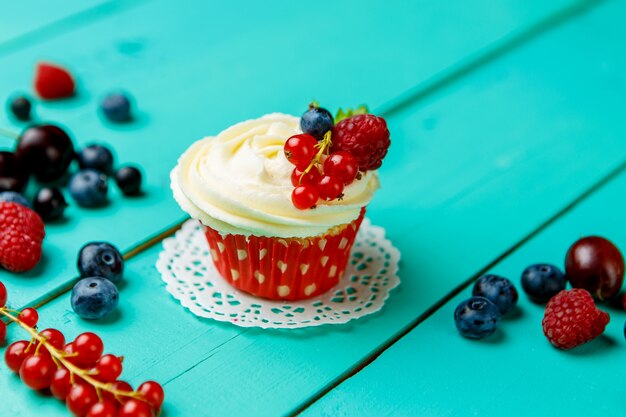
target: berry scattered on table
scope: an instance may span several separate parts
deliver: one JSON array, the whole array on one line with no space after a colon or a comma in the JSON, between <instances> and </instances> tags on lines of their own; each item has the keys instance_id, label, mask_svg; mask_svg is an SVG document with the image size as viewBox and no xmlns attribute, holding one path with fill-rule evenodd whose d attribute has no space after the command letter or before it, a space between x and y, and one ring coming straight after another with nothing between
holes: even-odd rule
<instances>
[{"instance_id":1,"label":"berry scattered on table","mask_svg":"<svg viewBox=\"0 0 626 417\"><path fill-rule=\"evenodd\" d=\"M18 139L18 144L16 150L16 156L21 166L29 172L33 174L42 182L50 182L60 179L67 171L74 157L74 146L68 134L62 129L53 125L35 125L25 129Z\"/></svg>"},{"instance_id":2,"label":"berry scattered on table","mask_svg":"<svg viewBox=\"0 0 626 417\"><path fill-rule=\"evenodd\" d=\"M99 277L82 278L73 288L71 298L71 304L72 308L81 318L89 320L96 320L101 318L108 314L116 308L119 302L119 294L116 286L109 280Z\"/></svg>"},{"instance_id":3,"label":"berry scattered on table","mask_svg":"<svg viewBox=\"0 0 626 417\"><path fill-rule=\"evenodd\" d=\"M500 312L497 306L487 299L483 297L472 297L459 304L454 313L454 317L457 329L462 336L473 339L482 339L489 336L494 333L501 318Z\"/></svg>"},{"instance_id":4,"label":"berry scattered on table","mask_svg":"<svg viewBox=\"0 0 626 417\"><path fill-rule=\"evenodd\" d=\"M7 297L7 291L5 286L1 281L0 283L0 308L5 306L6 305Z\"/></svg>"},{"instance_id":5,"label":"berry scattered on table","mask_svg":"<svg viewBox=\"0 0 626 417\"><path fill-rule=\"evenodd\" d=\"M77 157L78 162L81 169L92 169L103 173L109 176L113 171L114 157L109 148L101 144L92 144L85 147L78 152Z\"/></svg>"},{"instance_id":6,"label":"berry scattered on table","mask_svg":"<svg viewBox=\"0 0 626 417\"><path fill-rule=\"evenodd\" d=\"M10 203L0 203L0 265L6 269L15 272L21 272L30 270L39 262L42 252L42 242L45 236L44 225L40 217L33 211L19 204L8 202Z\"/></svg>"},{"instance_id":7,"label":"berry scattered on table","mask_svg":"<svg viewBox=\"0 0 626 417\"><path fill-rule=\"evenodd\" d=\"M571 290L564 290L560 292L549 301L546 307L542 324L544 334L553 345L559 349L568 350L592 340L602 334L610 319L608 314L596 308L593 298L587 290L576 288Z\"/></svg>"},{"instance_id":8,"label":"berry scattered on table","mask_svg":"<svg viewBox=\"0 0 626 417\"><path fill-rule=\"evenodd\" d=\"M30 101L27 97L23 96L18 96L11 99L9 107L12 114L19 120L24 121L28 121L30 118L31 110L32 106Z\"/></svg>"},{"instance_id":9,"label":"berry scattered on table","mask_svg":"<svg viewBox=\"0 0 626 417\"><path fill-rule=\"evenodd\" d=\"M25 207L31 208L30 202L21 194L17 192L13 191L4 191L0 193L0 202L11 202L19 204Z\"/></svg>"},{"instance_id":10,"label":"berry scattered on table","mask_svg":"<svg viewBox=\"0 0 626 417\"><path fill-rule=\"evenodd\" d=\"M568 250L565 261L566 275L573 288L583 288L590 292L592 296L601 301L609 299L617 295L622 286L624 278L624 259L618 248L610 241L602 237L590 236L576 241Z\"/></svg>"},{"instance_id":11,"label":"berry scattered on table","mask_svg":"<svg viewBox=\"0 0 626 417\"><path fill-rule=\"evenodd\" d=\"M131 103L127 96L121 93L113 93L106 96L101 103L101 110L107 119L113 122L121 123L126 122L131 120Z\"/></svg>"},{"instance_id":12,"label":"berry scattered on table","mask_svg":"<svg viewBox=\"0 0 626 417\"><path fill-rule=\"evenodd\" d=\"M41 217L45 221L55 220L63 216L63 214L68 205L61 191L55 187L42 187L36 194L33 201L33 208Z\"/></svg>"},{"instance_id":13,"label":"berry scattered on table","mask_svg":"<svg viewBox=\"0 0 626 417\"><path fill-rule=\"evenodd\" d=\"M75 83L73 78L69 71L62 67L51 63L42 62L37 65L35 75L34 84L34 88L39 97L43 99L49 100L65 98L73 96L75 92Z\"/></svg>"},{"instance_id":14,"label":"berry scattered on table","mask_svg":"<svg viewBox=\"0 0 626 417\"><path fill-rule=\"evenodd\" d=\"M103 356L104 345L100 336L89 332L81 334L63 347L64 335L56 329L47 329L40 332L31 324L23 320L12 310L0 305L0 316L17 323L30 335L31 341L17 341L8 346L5 353L5 362L11 371L18 374L26 385L35 390L49 389L54 397L66 402L68 408L76 417L90 417L121 416L133 417L142 416L152 417L159 415L164 399L164 393L161 385L153 381L144 382L136 391L127 383L118 379L123 370L121 357L109 354ZM5 287L0 281L0 289Z\"/></svg>"},{"instance_id":15,"label":"berry scattered on table","mask_svg":"<svg viewBox=\"0 0 626 417\"><path fill-rule=\"evenodd\" d=\"M0 151L0 191L9 191L22 192L25 188L29 179L29 174L26 168L21 164L19 162L15 154L7 151Z\"/></svg>"},{"instance_id":16,"label":"berry scattered on table","mask_svg":"<svg viewBox=\"0 0 626 417\"><path fill-rule=\"evenodd\" d=\"M349 152L358 162L360 171L365 171L378 169L382 165L382 161L386 155L390 144L390 134L384 119L371 114L361 114L345 119L338 123L332 130L332 152L343 151Z\"/></svg>"},{"instance_id":17,"label":"berry scattered on table","mask_svg":"<svg viewBox=\"0 0 626 417\"><path fill-rule=\"evenodd\" d=\"M119 168L115 174L115 180L119 188L125 196L132 196L139 195L141 190L142 176L140 170L133 166L125 166L120 168Z\"/></svg>"},{"instance_id":18,"label":"berry scattered on table","mask_svg":"<svg viewBox=\"0 0 626 417\"><path fill-rule=\"evenodd\" d=\"M303 114L300 120L300 125L303 132L312 136L317 140L322 140L325 134L332 129L334 124L333 117L329 111L314 105L310 105L308 110Z\"/></svg>"},{"instance_id":19,"label":"berry scattered on table","mask_svg":"<svg viewBox=\"0 0 626 417\"><path fill-rule=\"evenodd\" d=\"M518 299L518 293L511 281L503 277L491 274L484 275L477 280L473 288L472 295L486 298L496 305L502 315L506 314L516 306Z\"/></svg>"},{"instance_id":20,"label":"berry scattered on table","mask_svg":"<svg viewBox=\"0 0 626 417\"><path fill-rule=\"evenodd\" d=\"M521 278L522 287L531 300L538 303L545 303L566 287L566 278L564 273L556 266L548 264L537 264L527 267L523 272Z\"/></svg>"},{"instance_id":21,"label":"berry scattered on table","mask_svg":"<svg viewBox=\"0 0 626 417\"><path fill-rule=\"evenodd\" d=\"M25 308L19 313L18 318L20 321L30 327L34 327L36 326L39 319L39 318L38 314L36 310L32 308Z\"/></svg>"},{"instance_id":22,"label":"berry scattered on table","mask_svg":"<svg viewBox=\"0 0 626 417\"><path fill-rule=\"evenodd\" d=\"M107 203L108 186L106 174L90 169L86 169L78 172L71 178L69 185L69 191L74 200L82 207L100 207Z\"/></svg>"},{"instance_id":23,"label":"berry scattered on table","mask_svg":"<svg viewBox=\"0 0 626 417\"><path fill-rule=\"evenodd\" d=\"M123 279L124 263L123 258L119 250L111 244L106 242L90 242L82 247L78 255L77 267L81 277L93 277L93 276L105 278L115 283L119 282Z\"/></svg>"},{"instance_id":24,"label":"berry scattered on table","mask_svg":"<svg viewBox=\"0 0 626 417\"><path fill-rule=\"evenodd\" d=\"M302 170L307 168L316 154L316 148L317 142L315 138L308 134L300 134L289 137L284 145L284 152L287 160L298 168Z\"/></svg>"}]
</instances>

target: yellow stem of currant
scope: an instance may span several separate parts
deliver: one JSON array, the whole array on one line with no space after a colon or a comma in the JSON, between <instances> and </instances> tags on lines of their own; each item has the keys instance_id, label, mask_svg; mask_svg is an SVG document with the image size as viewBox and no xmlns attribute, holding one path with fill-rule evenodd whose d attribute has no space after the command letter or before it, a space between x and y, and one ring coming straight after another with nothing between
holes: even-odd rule
<instances>
[{"instance_id":1,"label":"yellow stem of currant","mask_svg":"<svg viewBox=\"0 0 626 417\"><path fill-rule=\"evenodd\" d=\"M323 137L322 141L315 145L318 150L315 156L312 160L307 168L303 172L300 178L300 182L306 173L307 174L314 166L320 162L323 155L329 151L332 146L331 135L332 135L330 129Z\"/></svg>"},{"instance_id":2,"label":"yellow stem of currant","mask_svg":"<svg viewBox=\"0 0 626 417\"><path fill-rule=\"evenodd\" d=\"M11 130L3 128L0 127L0 136L2 136L16 140L19 138L19 134Z\"/></svg>"},{"instance_id":3,"label":"yellow stem of currant","mask_svg":"<svg viewBox=\"0 0 626 417\"><path fill-rule=\"evenodd\" d=\"M88 371L76 366L66 359L76 355L69 355L49 344L46 338L37 332L36 329L25 324L16 317L9 313L9 309L3 306L0 310L0 314L6 317L17 324L30 334L32 340L37 341L39 345L37 349L42 346L46 348L50 354L53 360L58 366L59 364L69 370L71 375L76 375L91 385L96 389L99 398L101 399L101 391L105 391L110 393L116 397L128 397L140 400L145 401L144 396L140 393L133 391L122 391L111 388L112 383L104 383L93 378Z\"/></svg>"}]
</instances>

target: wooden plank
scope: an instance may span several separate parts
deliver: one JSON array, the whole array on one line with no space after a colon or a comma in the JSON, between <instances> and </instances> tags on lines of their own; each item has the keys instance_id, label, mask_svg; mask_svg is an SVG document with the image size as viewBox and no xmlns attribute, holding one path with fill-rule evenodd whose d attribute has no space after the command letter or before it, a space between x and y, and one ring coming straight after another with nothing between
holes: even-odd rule
<instances>
[{"instance_id":1,"label":"wooden plank","mask_svg":"<svg viewBox=\"0 0 626 417\"><path fill-rule=\"evenodd\" d=\"M468 288L356 375L346 381L300 415L305 416L450 416L465 415L498 416L581 416L594 415L623 416L623 388L618 382L626 375L626 366L622 359L626 343L623 330L626 313L609 305L599 306L611 315L611 320L603 336L575 350L564 352L551 347L542 332L543 306L533 303L521 292L518 312L504 318L495 335L479 342L462 338L456 331L453 318L454 308L472 293ZM624 190L626 186L626 174L621 176L494 268L492 272L511 278L519 287L519 278L524 268L533 263L548 262L562 266L568 246L583 235L600 235L609 238L624 250L626 246L626 228L623 221Z\"/></svg>"},{"instance_id":2,"label":"wooden plank","mask_svg":"<svg viewBox=\"0 0 626 417\"><path fill-rule=\"evenodd\" d=\"M159 248L153 248L129 263L128 283L122 290L119 316L103 323L88 323L75 318L66 295L40 309L43 325L58 327L73 335L88 328L103 333L111 351L126 354L128 378L135 382L154 377L166 384L168 415L200 415L207 412L224 415L281 415L293 412L315 394L342 377L379 346L399 332L454 287L496 258L505 248L510 247L626 159L621 139L626 132L620 111L626 99L613 87L626 66L616 34L624 30L617 17L623 11L613 4L534 42L468 78L462 85L454 85L423 103L388 118L394 137L393 149L381 173L383 188L368 212L376 224L383 224L404 257L401 271L403 282L381 314L339 328L327 327L298 331L274 331L246 330L192 317L167 295L154 267ZM0 390L10 392L8 402L25 417L45 401L19 387L15 377L2 376ZM45 400L46 415L58 416L63 408L51 400ZM606 45L598 52L597 44Z\"/></svg>"},{"instance_id":3,"label":"wooden plank","mask_svg":"<svg viewBox=\"0 0 626 417\"><path fill-rule=\"evenodd\" d=\"M493 50L494 43L501 49L506 40L530 29L557 14L561 19L592 2L564 0L550 2L511 0L506 2L448 3L432 0L354 7L354 3L324 1L314 7L273 1L246 5L247 13L241 14L241 5L233 2L196 3L196 7L182 7L167 1L151 2L78 30L37 44L0 59L0 97L19 89L28 89L35 60L44 57L69 65L79 79L80 93L75 99L36 106L39 119L57 121L69 127L80 145L96 140L111 143L121 162L137 162L146 171L146 198L124 200L113 190L110 206L97 210L85 210L73 205L68 209L66 221L49 225L43 266L25 276L7 276L7 283L14 288L15 305L41 302L66 287L75 274L74 261L78 248L88 240L109 240L125 250L179 221L183 215L170 196L168 173L178 156L191 142L207 134L215 133L234 122L273 111L299 113L313 96L332 108L366 102L375 108L459 62ZM123 126L104 125L96 110L101 95L115 88L127 89L137 97L139 111L136 123ZM312 32L325 55L314 62L306 50ZM2 114L0 126L10 123ZM445 29L454 23L455 31ZM112 222L126 227L111 227Z\"/></svg>"}]
</instances>

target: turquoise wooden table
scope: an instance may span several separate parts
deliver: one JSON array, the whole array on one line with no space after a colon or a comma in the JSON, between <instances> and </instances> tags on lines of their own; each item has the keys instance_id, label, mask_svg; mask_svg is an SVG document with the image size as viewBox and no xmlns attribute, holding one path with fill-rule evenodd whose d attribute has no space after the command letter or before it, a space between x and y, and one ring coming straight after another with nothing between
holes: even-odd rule
<instances>
[{"instance_id":1,"label":"turquoise wooden table","mask_svg":"<svg viewBox=\"0 0 626 417\"><path fill-rule=\"evenodd\" d=\"M114 192L111 205L95 211L70 206L65 222L48 225L42 264L28 274L16 275L0 271L13 307L38 306L43 326L59 328L69 336L92 330L102 336L109 351L125 355L125 378L134 384L150 378L162 382L167 393L163 416L379 416L626 415L621 380L626 374L621 356L626 342L621 334L626 313L613 309L606 335L569 354L553 349L541 333L542 308L521 297L520 310L493 338L477 343L459 337L451 315L475 278L490 270L518 281L523 267L543 260L561 265L568 245L583 234L601 234L626 249L626 227L623 220L626 180L626 26L626 1L527 0L477 1L434 0L369 2L323 0L311 3L194 1L183 5L163 0L104 0L89 2L27 0L0 6L0 98L29 89L35 62L45 58L68 65L77 76L79 92L72 100L37 104L36 118L66 125L78 145L98 140L110 143L119 161L138 163L145 171L145 197L126 200ZM402 253L399 287L379 314L344 325L290 331L247 329L192 316L167 293L155 266L163 238L174 232L186 218L170 196L169 173L179 154L198 138L245 119L276 111L299 114L312 97L331 108L365 103L388 120L393 145L380 173L383 187L367 210L374 224L381 225ZM71 310L68 291L76 281L75 259L79 246L90 240L110 240L122 249L129 259L119 307L113 316L98 322L81 321ZM31 391L3 366L0 370L0 416L69 416L61 402ZM129 125L110 125L96 112L100 98L114 88L129 91L137 102L137 119ZM24 127L0 113L0 126L17 130ZM9 325L9 340L21 337L21 330ZM0 148L13 146L9 139L0 139Z\"/></svg>"}]
</instances>

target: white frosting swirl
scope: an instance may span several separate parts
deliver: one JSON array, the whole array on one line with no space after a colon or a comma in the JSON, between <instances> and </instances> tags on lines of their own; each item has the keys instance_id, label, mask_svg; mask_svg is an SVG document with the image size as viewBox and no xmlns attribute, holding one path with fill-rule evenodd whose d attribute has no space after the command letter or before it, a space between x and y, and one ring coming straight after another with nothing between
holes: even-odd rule
<instances>
[{"instance_id":1,"label":"white frosting swirl","mask_svg":"<svg viewBox=\"0 0 626 417\"><path fill-rule=\"evenodd\" d=\"M335 226L348 223L356 219L362 207L368 204L379 184L376 172L369 171L344 189L344 199L320 203L315 209L301 210L294 207L291 201L292 186L290 178L293 167L284 156L283 145L290 136L301 133L298 117L276 113L239 123L223 131L215 137L207 137L196 142L179 158L178 165L171 171L171 186L175 198L184 211L204 224L224 233L280 237L306 237L320 235Z\"/></svg>"}]
</instances>

